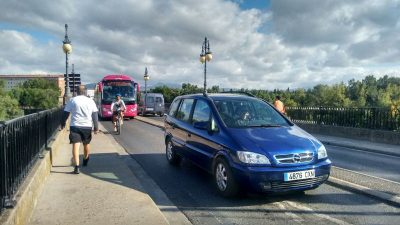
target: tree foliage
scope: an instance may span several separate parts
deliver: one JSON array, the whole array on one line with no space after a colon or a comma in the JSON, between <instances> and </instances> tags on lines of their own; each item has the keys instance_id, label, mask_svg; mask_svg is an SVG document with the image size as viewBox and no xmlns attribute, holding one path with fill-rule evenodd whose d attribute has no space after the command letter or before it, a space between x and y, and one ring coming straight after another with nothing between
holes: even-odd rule
<instances>
[{"instance_id":1,"label":"tree foliage","mask_svg":"<svg viewBox=\"0 0 400 225\"><path fill-rule=\"evenodd\" d=\"M19 107L18 102L17 100L6 94L5 90L4 89L4 81L0 79L0 121L3 121L11 119L22 115L22 112Z\"/></svg>"},{"instance_id":2,"label":"tree foliage","mask_svg":"<svg viewBox=\"0 0 400 225\"><path fill-rule=\"evenodd\" d=\"M352 79L347 84L343 83L328 85L324 85L320 84L308 89L301 88L293 90L288 89L284 90L277 89L273 90L242 89L239 91L245 91L250 93L269 102L273 101L276 95L280 95L286 106L314 106L337 107L385 107L400 108L400 78L394 77L384 76L378 79L370 75L359 81ZM152 92L161 93L165 96L165 101L170 103L177 96L185 94L202 93L203 88L187 83L183 83L181 88L170 88L166 86L153 88ZM219 87L215 86L208 90L209 93L219 92Z\"/></svg>"},{"instance_id":3,"label":"tree foliage","mask_svg":"<svg viewBox=\"0 0 400 225\"><path fill-rule=\"evenodd\" d=\"M45 109L49 109L57 106L59 99L60 91L58 87L55 83L45 79L39 78L37 79L33 79L26 82L17 88L12 90L10 95L17 99L18 99L19 105L23 108Z\"/></svg>"},{"instance_id":4,"label":"tree foliage","mask_svg":"<svg viewBox=\"0 0 400 225\"><path fill-rule=\"evenodd\" d=\"M180 95L185 95L189 94L202 93L203 91L203 87L198 87L197 85L193 85L189 83L183 83L181 87L182 88L171 88L167 86L159 86L152 89L151 92L155 93L159 93L163 94L165 102L170 103L172 102L174 98ZM218 93L219 91L219 86L211 86L213 87L207 89L208 94L209 93Z\"/></svg>"}]
</instances>

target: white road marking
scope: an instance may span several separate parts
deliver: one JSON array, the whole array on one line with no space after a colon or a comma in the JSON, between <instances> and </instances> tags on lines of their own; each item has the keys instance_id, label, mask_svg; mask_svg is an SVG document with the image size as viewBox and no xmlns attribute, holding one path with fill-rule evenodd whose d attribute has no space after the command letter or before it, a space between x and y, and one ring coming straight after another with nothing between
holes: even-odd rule
<instances>
[{"instance_id":1,"label":"white road marking","mask_svg":"<svg viewBox=\"0 0 400 225\"><path fill-rule=\"evenodd\" d=\"M304 224L302 223L305 222L302 218L294 213L290 212L285 212L285 216L286 215L293 218L294 220L300 224ZM279 207L279 208L283 210L287 210L285 206L283 206L285 205L279 202L278 202L273 203Z\"/></svg>"},{"instance_id":2,"label":"white road marking","mask_svg":"<svg viewBox=\"0 0 400 225\"><path fill-rule=\"evenodd\" d=\"M301 210L313 213L314 215L326 220L327 220L333 223L340 225L351 225L351 224L346 222L342 220L331 217L330 216L315 212L313 209L307 207L296 203L291 201L282 201L285 203L291 206L300 210Z\"/></svg>"}]
</instances>

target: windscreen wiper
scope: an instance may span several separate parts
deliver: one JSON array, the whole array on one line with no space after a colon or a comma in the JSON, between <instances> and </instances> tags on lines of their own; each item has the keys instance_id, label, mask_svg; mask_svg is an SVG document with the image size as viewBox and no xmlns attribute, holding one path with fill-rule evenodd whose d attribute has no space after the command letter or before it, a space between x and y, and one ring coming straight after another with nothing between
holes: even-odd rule
<instances>
[{"instance_id":1,"label":"windscreen wiper","mask_svg":"<svg viewBox=\"0 0 400 225\"><path fill-rule=\"evenodd\" d=\"M261 124L259 125L253 125L248 127L281 127L281 125L275 124Z\"/></svg>"}]
</instances>

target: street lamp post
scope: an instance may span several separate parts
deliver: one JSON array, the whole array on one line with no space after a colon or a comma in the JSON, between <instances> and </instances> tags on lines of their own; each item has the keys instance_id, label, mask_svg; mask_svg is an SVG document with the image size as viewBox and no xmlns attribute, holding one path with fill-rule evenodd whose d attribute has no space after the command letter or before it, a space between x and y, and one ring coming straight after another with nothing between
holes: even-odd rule
<instances>
[{"instance_id":1,"label":"street lamp post","mask_svg":"<svg viewBox=\"0 0 400 225\"><path fill-rule=\"evenodd\" d=\"M209 62L212 58L212 53L210 50L209 40L208 40L206 36L202 46L202 51L200 55L200 62L203 63L204 63L204 87L203 94L207 94L207 90L206 75L207 65L207 61Z\"/></svg>"},{"instance_id":2,"label":"street lamp post","mask_svg":"<svg viewBox=\"0 0 400 225\"><path fill-rule=\"evenodd\" d=\"M69 86L68 67L68 56L72 51L71 41L69 40L68 35L68 26L69 25L65 24L65 38L63 42L63 50L66 56L66 80L65 78L66 83L64 97L63 102L64 106L66 104L66 100L70 98L71 96L70 88Z\"/></svg>"},{"instance_id":3,"label":"street lamp post","mask_svg":"<svg viewBox=\"0 0 400 225\"><path fill-rule=\"evenodd\" d=\"M77 94L76 93L75 78L74 69L74 64L72 64L72 73L71 71L73 82L73 86L72 95L74 98Z\"/></svg>"},{"instance_id":4,"label":"street lamp post","mask_svg":"<svg viewBox=\"0 0 400 225\"><path fill-rule=\"evenodd\" d=\"M147 94L147 82L150 78L148 74L148 71L146 66L145 71L144 77L145 85L145 93L144 104L143 115L146 110L147 104L146 106Z\"/></svg>"}]
</instances>

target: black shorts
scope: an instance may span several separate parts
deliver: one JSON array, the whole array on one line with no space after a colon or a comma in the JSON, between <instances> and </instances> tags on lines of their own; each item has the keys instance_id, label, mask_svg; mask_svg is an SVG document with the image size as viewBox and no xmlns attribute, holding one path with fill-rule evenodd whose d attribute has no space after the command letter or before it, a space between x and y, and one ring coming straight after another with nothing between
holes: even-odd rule
<instances>
[{"instance_id":1,"label":"black shorts","mask_svg":"<svg viewBox=\"0 0 400 225\"><path fill-rule=\"evenodd\" d=\"M76 143L82 142L84 144L88 144L91 142L92 136L92 128L87 127L77 127L71 126L70 129L69 139L71 144Z\"/></svg>"}]
</instances>

